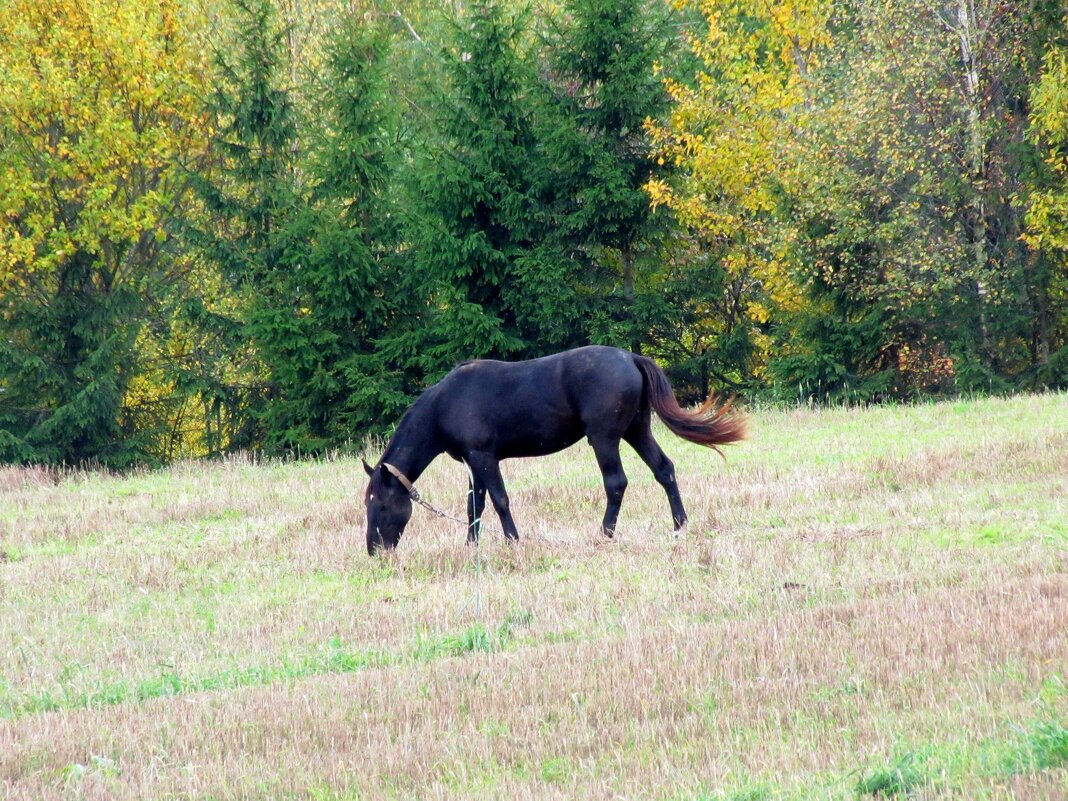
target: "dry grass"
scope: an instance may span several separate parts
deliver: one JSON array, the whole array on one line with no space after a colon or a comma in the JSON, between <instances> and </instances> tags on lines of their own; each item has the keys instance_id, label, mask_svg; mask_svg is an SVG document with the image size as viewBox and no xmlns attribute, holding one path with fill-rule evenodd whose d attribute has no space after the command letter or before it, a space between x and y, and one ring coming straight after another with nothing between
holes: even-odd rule
<instances>
[{"instance_id":1,"label":"dry grass","mask_svg":"<svg viewBox=\"0 0 1068 801\"><path fill-rule=\"evenodd\" d=\"M365 557L360 464L346 459L313 464L190 464L127 478L0 469L0 796L11 799L272 798L556 798L743 799L862 798L1065 799L1068 786L1068 401L1063 394L905 408L772 412L754 415L752 440L721 459L659 433L676 463L692 523L680 537L671 535L666 497L631 453L625 461L630 483L615 543L596 535L604 500L593 456L583 445L559 456L504 465L523 542L515 548L488 534L477 560L461 529L417 511L396 555L376 561ZM442 459L419 482L425 496L459 514L463 505L463 469Z\"/></svg>"}]
</instances>

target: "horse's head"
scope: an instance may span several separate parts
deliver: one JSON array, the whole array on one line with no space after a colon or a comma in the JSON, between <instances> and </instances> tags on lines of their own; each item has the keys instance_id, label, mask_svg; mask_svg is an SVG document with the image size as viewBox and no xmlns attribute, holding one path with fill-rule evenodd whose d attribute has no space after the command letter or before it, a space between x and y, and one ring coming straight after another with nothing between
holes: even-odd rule
<instances>
[{"instance_id":1,"label":"horse's head","mask_svg":"<svg viewBox=\"0 0 1068 801\"><path fill-rule=\"evenodd\" d=\"M392 474L380 464L374 469L364 461L363 466L370 478L365 494L365 504L367 511L367 551L372 556L380 549L392 549L396 547L412 513L412 502L408 491L397 477Z\"/></svg>"}]
</instances>

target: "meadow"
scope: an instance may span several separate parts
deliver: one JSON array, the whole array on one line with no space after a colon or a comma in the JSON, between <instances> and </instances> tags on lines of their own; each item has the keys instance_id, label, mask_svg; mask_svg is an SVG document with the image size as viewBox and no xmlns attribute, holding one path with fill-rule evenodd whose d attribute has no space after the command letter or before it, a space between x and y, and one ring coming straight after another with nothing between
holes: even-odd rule
<instances>
[{"instance_id":1,"label":"meadow","mask_svg":"<svg viewBox=\"0 0 1068 801\"><path fill-rule=\"evenodd\" d=\"M287 463L234 458L125 475L26 468L0 468L0 797L14 801L49 799L663 799L667 801L763 801L767 799L1065 799L1068 795L1068 395L1050 394L863 409L754 410L750 439L720 457L656 430L676 465L691 524L675 536L664 493L631 451L624 449L629 485L614 542L598 535L604 499L592 451L583 443L557 456L503 464L522 541L514 547L489 530L478 548L465 546L463 528L417 508L397 553L372 560L365 552L362 468L354 457ZM464 468L442 457L418 483L428 501L462 516L466 486Z\"/></svg>"}]
</instances>

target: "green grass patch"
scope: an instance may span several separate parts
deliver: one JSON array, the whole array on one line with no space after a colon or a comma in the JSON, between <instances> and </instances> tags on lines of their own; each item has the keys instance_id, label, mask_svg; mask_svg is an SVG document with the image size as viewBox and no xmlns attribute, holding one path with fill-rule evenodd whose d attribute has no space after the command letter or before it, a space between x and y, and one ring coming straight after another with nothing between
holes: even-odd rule
<instances>
[{"instance_id":1,"label":"green grass patch","mask_svg":"<svg viewBox=\"0 0 1068 801\"><path fill-rule=\"evenodd\" d=\"M560 757L552 757L542 761L539 766L539 775L542 780L551 784L563 784L573 773L575 769L568 759Z\"/></svg>"},{"instance_id":2,"label":"green grass patch","mask_svg":"<svg viewBox=\"0 0 1068 801\"><path fill-rule=\"evenodd\" d=\"M914 753L908 752L894 758L884 766L869 769L855 785L854 790L859 796L889 797L905 795L914 788L928 783L930 779L925 769L923 758Z\"/></svg>"},{"instance_id":3,"label":"green grass patch","mask_svg":"<svg viewBox=\"0 0 1068 801\"><path fill-rule=\"evenodd\" d=\"M0 718L12 719L43 712L96 708L130 702L141 702L156 698L269 684L278 681L292 681L311 676L332 673L343 673L392 664L398 659L381 651L349 651L333 640L323 652L285 661L277 665L237 667L206 676L183 676L173 670L165 670L156 676L139 680L121 680L90 689L74 690L69 676L61 675L58 689L36 693L16 694L0 686Z\"/></svg>"},{"instance_id":4,"label":"green grass patch","mask_svg":"<svg viewBox=\"0 0 1068 801\"><path fill-rule=\"evenodd\" d=\"M1029 727L1018 730L1018 738L1011 745L1002 763L1000 772L1006 775L1015 775L1059 768L1068 764L1068 728L1062 720L1046 719L1033 722Z\"/></svg>"},{"instance_id":5,"label":"green grass patch","mask_svg":"<svg viewBox=\"0 0 1068 801\"><path fill-rule=\"evenodd\" d=\"M533 613L520 611L511 613L496 629L488 629L481 623L476 623L456 633L433 637L420 635L408 653L392 653L371 649L349 649L337 638L333 638L325 649L273 665L239 667L204 676L182 676L177 671L164 670L159 675L139 680L120 680L89 689L75 689L73 679L77 672L77 665L69 665L59 674L57 688L36 693L17 693L0 677L0 718L11 719L44 712L104 707L129 702L141 702L156 698L269 684L281 681L294 681L314 675L349 673L366 669L421 662L470 654L499 652L507 647L516 628L529 624Z\"/></svg>"},{"instance_id":6,"label":"green grass patch","mask_svg":"<svg viewBox=\"0 0 1068 801\"><path fill-rule=\"evenodd\" d=\"M490 653L504 650L510 642L516 629L529 624L533 618L531 611L521 611L511 613L495 630L487 630L482 623L477 623L457 633L433 638L422 634L418 640L414 652L414 658L418 661L457 656L480 652Z\"/></svg>"}]
</instances>

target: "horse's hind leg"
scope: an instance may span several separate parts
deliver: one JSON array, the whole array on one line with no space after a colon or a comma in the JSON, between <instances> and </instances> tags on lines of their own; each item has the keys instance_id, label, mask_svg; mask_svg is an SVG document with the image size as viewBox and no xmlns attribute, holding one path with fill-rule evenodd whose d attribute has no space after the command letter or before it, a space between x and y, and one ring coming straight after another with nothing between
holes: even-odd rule
<instances>
[{"instance_id":1,"label":"horse's hind leg","mask_svg":"<svg viewBox=\"0 0 1068 801\"><path fill-rule=\"evenodd\" d=\"M619 512L624 494L628 483L619 454L619 438L601 437L590 435L589 440L594 450L602 475L607 499L606 510L602 525L602 533L609 538L614 535Z\"/></svg>"},{"instance_id":2,"label":"horse's hind leg","mask_svg":"<svg viewBox=\"0 0 1068 801\"><path fill-rule=\"evenodd\" d=\"M657 481L666 491L669 501L675 530L679 529L688 521L676 480L674 466L654 438L650 429L648 417L635 421L623 437L635 450L652 471Z\"/></svg>"}]
</instances>

